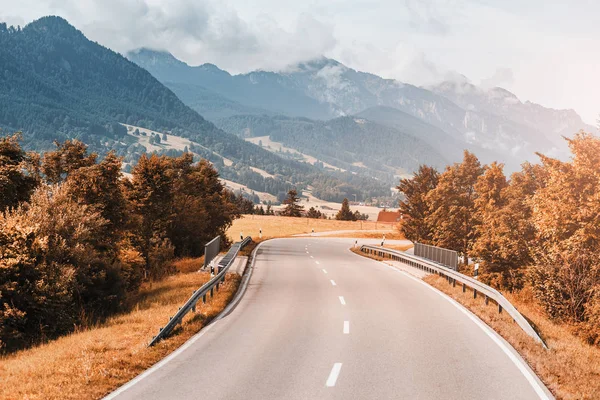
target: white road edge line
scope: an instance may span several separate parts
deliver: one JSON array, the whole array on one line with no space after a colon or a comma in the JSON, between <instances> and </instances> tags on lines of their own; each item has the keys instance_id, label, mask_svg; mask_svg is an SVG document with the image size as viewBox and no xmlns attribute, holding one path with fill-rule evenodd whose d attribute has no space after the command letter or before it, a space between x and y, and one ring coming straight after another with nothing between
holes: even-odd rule
<instances>
[{"instance_id":1,"label":"white road edge line","mask_svg":"<svg viewBox=\"0 0 600 400\"><path fill-rule=\"evenodd\" d=\"M337 286L334 280L330 280L332 285L333 286Z\"/></svg>"},{"instance_id":2,"label":"white road edge line","mask_svg":"<svg viewBox=\"0 0 600 400\"><path fill-rule=\"evenodd\" d=\"M404 271L398 271L411 279L412 279L422 284L432 290L436 292L443 297L457 308L478 326L494 341L516 366L528 381L541 400L552 400L552 398L548 396L545 390L541 387L537 377L533 375L526 365L524 365L522 360L518 357L496 336L495 332L461 304L443 292L431 286L422 280L415 277ZM399 269L393 268L397 271Z\"/></svg>"},{"instance_id":3,"label":"white road edge line","mask_svg":"<svg viewBox=\"0 0 600 400\"><path fill-rule=\"evenodd\" d=\"M158 370L187 349L203 336L216 325L221 321L220 314L219 314L214 321L202 329L188 340L182 345L171 353L126 383L116 389L102 398L102 400L111 400L115 398ZM252 267L256 261L256 257L255 256L262 245L268 242L261 242L252 252L253 256Z\"/></svg>"},{"instance_id":4,"label":"white road edge line","mask_svg":"<svg viewBox=\"0 0 600 400\"><path fill-rule=\"evenodd\" d=\"M344 321L343 328L343 333L345 334L349 334L349 329L350 329L349 325L349 321Z\"/></svg>"},{"instance_id":5,"label":"white road edge line","mask_svg":"<svg viewBox=\"0 0 600 400\"><path fill-rule=\"evenodd\" d=\"M345 300L343 296L339 296L339 300L342 305L346 305L346 304Z\"/></svg>"},{"instance_id":6,"label":"white road edge line","mask_svg":"<svg viewBox=\"0 0 600 400\"><path fill-rule=\"evenodd\" d=\"M340 372L341 371L342 363L335 363L333 366L326 383L327 388L328 387L334 387L335 385Z\"/></svg>"}]
</instances>

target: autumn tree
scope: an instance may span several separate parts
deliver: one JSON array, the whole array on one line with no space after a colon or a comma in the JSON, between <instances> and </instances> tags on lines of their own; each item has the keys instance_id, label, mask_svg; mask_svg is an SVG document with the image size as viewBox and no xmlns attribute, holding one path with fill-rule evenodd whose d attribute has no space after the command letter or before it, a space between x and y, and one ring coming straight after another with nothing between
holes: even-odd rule
<instances>
[{"instance_id":1,"label":"autumn tree","mask_svg":"<svg viewBox=\"0 0 600 400\"><path fill-rule=\"evenodd\" d=\"M300 200L297 193L296 189L292 189L288 191L287 197L283 202L286 206L281 213L282 216L297 217L301 217L304 209L304 207L299 204Z\"/></svg>"},{"instance_id":2,"label":"autumn tree","mask_svg":"<svg viewBox=\"0 0 600 400\"><path fill-rule=\"evenodd\" d=\"M532 223L531 218L532 212L530 204L530 200L543 183L543 172L540 166L527 163L523 164L522 171L512 174L509 184L505 178L500 164L493 163L483 176L479 178L476 187L479 196L476 202L477 212L477 219L481 222L477 227L477 238L473 246L473 256L482 261L482 279L496 287L512 290L521 288L523 284L524 269L532 264L531 246L535 241L535 228Z\"/></svg>"},{"instance_id":3,"label":"autumn tree","mask_svg":"<svg viewBox=\"0 0 600 400\"><path fill-rule=\"evenodd\" d=\"M128 291L136 290L140 282L135 257L123 258L121 253L106 251L111 246L105 242L103 233L108 223L93 207L79 203L71 196L72 190L68 182L60 185L42 186L36 190L28 204L0 216L0 246L3 252L0 263L0 340L9 348L16 348L34 342L42 337L53 337L72 330L74 325L80 323L82 315L91 321L121 309Z\"/></svg>"},{"instance_id":4,"label":"autumn tree","mask_svg":"<svg viewBox=\"0 0 600 400\"><path fill-rule=\"evenodd\" d=\"M169 260L169 254L173 255L174 249L167 236L173 216L174 178L171 173L171 163L168 157L154 154L150 156L143 154L132 171L132 178L128 188L127 194L132 213L132 240L139 249L145 261L144 275L157 277L164 274L165 260Z\"/></svg>"},{"instance_id":5,"label":"autumn tree","mask_svg":"<svg viewBox=\"0 0 600 400\"><path fill-rule=\"evenodd\" d=\"M109 230L115 233L124 229L127 216L127 205L123 185L121 179L122 175L121 171L122 159L118 157L111 151L101 162L93 164L89 166L84 166L71 172L66 181L70 183L71 195L78 203L87 205L92 207L100 213L109 223L107 227ZM115 235L112 240L116 239Z\"/></svg>"},{"instance_id":6,"label":"autumn tree","mask_svg":"<svg viewBox=\"0 0 600 400\"><path fill-rule=\"evenodd\" d=\"M35 166L36 161L29 155L24 152L19 144L20 134L15 134L7 137L0 138L0 212L10 208L15 207L20 203L28 200L32 192L39 183L39 179L36 173Z\"/></svg>"},{"instance_id":7,"label":"autumn tree","mask_svg":"<svg viewBox=\"0 0 600 400\"><path fill-rule=\"evenodd\" d=\"M341 208L336 215L336 220L353 221L355 220L355 216L350 209L349 204L348 198L344 198L343 202L342 203Z\"/></svg>"},{"instance_id":8,"label":"autumn tree","mask_svg":"<svg viewBox=\"0 0 600 400\"><path fill-rule=\"evenodd\" d=\"M236 204L232 203L228 194L220 180L218 173L208 160L202 160L194 165L192 153L185 153L180 157L173 160L173 220L168 229L168 235L175 248L175 256L200 257L203 253L205 244L216 236L221 236L223 242L227 244L226 231L234 219L239 215Z\"/></svg>"},{"instance_id":9,"label":"autumn tree","mask_svg":"<svg viewBox=\"0 0 600 400\"><path fill-rule=\"evenodd\" d=\"M425 197L429 207L429 214L425 221L429 226L434 227L432 240L434 245L457 251L463 256L467 265L470 251L476 237L476 232L475 228L478 224L475 211L475 201L477 197L475 186L479 177L484 173L484 169L475 155L465 150L463 161L450 166L440 175L438 185Z\"/></svg>"},{"instance_id":10,"label":"autumn tree","mask_svg":"<svg viewBox=\"0 0 600 400\"><path fill-rule=\"evenodd\" d=\"M72 172L83 167L88 167L96 164L97 154L88 154L86 145L78 140L68 140L62 143L56 142L54 143L57 148L55 151L45 153L42 162L42 171L45 176L47 182L53 184L61 182Z\"/></svg>"},{"instance_id":11,"label":"autumn tree","mask_svg":"<svg viewBox=\"0 0 600 400\"><path fill-rule=\"evenodd\" d=\"M408 179L406 178L401 180L397 188L405 196L404 200L400 202L400 211L405 217L401 226L402 231L407 239L414 242L425 243L431 243L433 236L433 228L428 224L427 217L429 216L430 210L427 200L427 194L437 186L439 178L439 173L432 167L422 165L412 178Z\"/></svg>"},{"instance_id":12,"label":"autumn tree","mask_svg":"<svg viewBox=\"0 0 600 400\"><path fill-rule=\"evenodd\" d=\"M533 253L535 264L530 276L536 294L551 317L567 321L580 322L597 318L592 315L597 303L600 289L600 139L590 134L579 133L572 139L567 139L572 155L572 162L565 162L540 155L545 173L545 184L531 197L532 220L536 230L536 240ZM600 327L596 327L596 335L600 335Z\"/></svg>"}]
</instances>

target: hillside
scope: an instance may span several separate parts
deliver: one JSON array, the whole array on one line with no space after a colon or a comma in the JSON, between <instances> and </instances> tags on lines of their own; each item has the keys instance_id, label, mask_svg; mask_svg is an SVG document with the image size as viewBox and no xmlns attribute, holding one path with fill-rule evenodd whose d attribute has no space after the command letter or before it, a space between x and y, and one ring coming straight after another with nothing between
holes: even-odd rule
<instances>
[{"instance_id":1,"label":"hillside","mask_svg":"<svg viewBox=\"0 0 600 400\"><path fill-rule=\"evenodd\" d=\"M198 111L204 111L206 91L183 93L189 85L199 86L246 107L266 109L271 114L326 120L345 115L354 115L377 106L393 108L401 111L439 129L438 133L443 134L444 142L464 142L476 148L492 150L502 162L517 165L526 160L536 161L534 151L549 152L558 155L566 155L560 135L572 135L581 129L591 130L573 110L555 110L528 102L506 109L489 100L499 94L505 99L517 98L512 93L499 88L489 92L469 84L485 96L470 96L467 100L455 86L442 85L430 88L420 87L354 70L334 60L323 58L299 64L280 72L255 71L246 74L232 75L211 64L190 66L176 59L169 53L140 50L127 55L131 60L142 66L173 90ZM459 158L456 146L447 159ZM241 114L262 114L255 110L248 112L244 110ZM228 108L227 115L236 111Z\"/></svg>"},{"instance_id":2,"label":"hillside","mask_svg":"<svg viewBox=\"0 0 600 400\"><path fill-rule=\"evenodd\" d=\"M0 125L6 130L24 130L26 145L30 148L45 149L55 140L75 137L93 145L118 142L125 136L125 130L118 122L147 126L151 128L199 134L215 142L223 133L183 104L173 93L162 85L147 72L116 53L88 40L84 35L59 17L44 17L19 30L0 25L0 70L4 72L0 77Z\"/></svg>"},{"instance_id":3,"label":"hillside","mask_svg":"<svg viewBox=\"0 0 600 400\"><path fill-rule=\"evenodd\" d=\"M183 103L177 96L146 71L117 53L87 39L81 32L60 17L44 17L20 29L0 25L0 88L0 127L5 131L23 131L24 146L29 149L46 150L52 147L52 141L76 138L91 146L91 150L103 153L113 149L127 160L136 160L140 153L147 151L127 131L123 124L136 126L189 139L199 145L191 151L214 162L224 178L276 195L292 186L304 187L311 185L325 193L336 193L334 200L357 193L364 197L389 195L389 186L353 176L323 174L323 170L313 166L285 159L219 129ZM278 178L266 178L251 169L258 168ZM233 165L224 165L222 158L232 160ZM172 149L169 154L178 155Z\"/></svg>"},{"instance_id":4,"label":"hillside","mask_svg":"<svg viewBox=\"0 0 600 400\"><path fill-rule=\"evenodd\" d=\"M463 150L467 149L476 154L483 162L488 163L495 161L504 162L511 169L518 169L519 162L513 158L500 153L491 149L487 149L459 138L452 137L438 127L429 124L411 115L392 107L376 106L355 114L355 117L366 119L397 130L408 135L416 137L423 141L432 147L446 159L451 162L456 162L461 161Z\"/></svg>"},{"instance_id":5,"label":"hillside","mask_svg":"<svg viewBox=\"0 0 600 400\"><path fill-rule=\"evenodd\" d=\"M324 122L300 118L256 116L237 116L217 121L216 124L224 130L242 137L269 136L271 140L278 142L340 168L357 171L365 167L373 171L379 171L389 174L398 174L398 170L411 171L416 170L421 163L443 167L446 162L445 157L419 138L367 120L353 117L343 117Z\"/></svg>"},{"instance_id":6,"label":"hillside","mask_svg":"<svg viewBox=\"0 0 600 400\"><path fill-rule=\"evenodd\" d=\"M179 96L186 99L186 103L190 105L194 104L196 111L203 113L210 112L212 106L206 107L206 103L203 99L207 90L224 97L235 103L241 104L252 109L261 108L273 114L282 114L294 116L307 116L319 119L325 119L331 116L329 110L325 109L321 102L303 93L302 88L296 86L292 77L283 76L273 72L259 71L245 75L232 75L212 64L205 64L198 66L190 66L174 57L169 52L161 52L143 49L128 53L128 58L151 73ZM186 89L190 85L203 88L197 96L187 96Z\"/></svg>"}]
</instances>

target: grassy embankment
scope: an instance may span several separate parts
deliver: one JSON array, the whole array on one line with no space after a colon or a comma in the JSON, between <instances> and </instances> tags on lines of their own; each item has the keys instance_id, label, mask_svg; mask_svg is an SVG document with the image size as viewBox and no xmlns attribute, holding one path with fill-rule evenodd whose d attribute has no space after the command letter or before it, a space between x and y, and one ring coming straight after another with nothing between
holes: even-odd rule
<instances>
[{"instance_id":1,"label":"grassy embankment","mask_svg":"<svg viewBox=\"0 0 600 400\"><path fill-rule=\"evenodd\" d=\"M69 335L36 347L18 352L0 359L0 399L97 399L128 381L170 353L196 333L221 311L231 299L237 290L240 280L238 275L230 274L213 299L208 299L207 304L199 303L196 314L189 313L183 323L168 339L151 348L146 347L149 341L196 289L209 279L209 273L195 273L202 264L202 259L184 259L174 265L180 272L161 281L145 283L132 302L132 310L113 317L99 325L80 330Z\"/></svg>"},{"instance_id":2,"label":"grassy embankment","mask_svg":"<svg viewBox=\"0 0 600 400\"><path fill-rule=\"evenodd\" d=\"M453 287L442 276L430 275L423 278L426 282L448 295L469 309L504 338L515 348L558 399L571 400L587 400L600 399L600 348L588 345L573 333L573 327L549 320L528 288L512 294L502 293L536 328L550 349L545 349L522 331L506 312L499 314L495 305L486 305L481 295L475 300L472 291L468 289L464 294L460 285ZM379 260L382 258L354 251L358 254Z\"/></svg>"},{"instance_id":3,"label":"grassy embankment","mask_svg":"<svg viewBox=\"0 0 600 400\"><path fill-rule=\"evenodd\" d=\"M235 241L239 240L241 232L245 236L251 235L253 239L259 238L259 230L262 229L263 239L268 238L287 237L299 234L310 234L313 228L316 234L330 231L334 234L330 237L381 238L384 233L387 239L404 239L397 228L396 224L371 221L344 221L273 216L246 215L239 219L235 220L232 226L227 233L231 240ZM344 232L334 233L338 231L352 231L352 233L348 232Z\"/></svg>"}]
</instances>

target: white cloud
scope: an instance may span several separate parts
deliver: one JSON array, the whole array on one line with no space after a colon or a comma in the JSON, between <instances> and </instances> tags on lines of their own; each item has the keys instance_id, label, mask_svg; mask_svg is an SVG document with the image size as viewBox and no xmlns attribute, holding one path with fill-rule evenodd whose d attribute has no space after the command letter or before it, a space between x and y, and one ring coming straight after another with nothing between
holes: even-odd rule
<instances>
[{"instance_id":1,"label":"white cloud","mask_svg":"<svg viewBox=\"0 0 600 400\"><path fill-rule=\"evenodd\" d=\"M490 89L496 87L500 87L504 88L513 85L515 81L514 74L513 70L509 68L498 68L491 77L481 80L480 86L485 89Z\"/></svg>"},{"instance_id":2,"label":"white cloud","mask_svg":"<svg viewBox=\"0 0 600 400\"><path fill-rule=\"evenodd\" d=\"M488 86L502 86L512 91L520 98L556 108L575 108L588 122L594 122L600 109L600 76L597 72L600 68L600 27L595 19L600 13L600 2L580 0L576 7L568 2L533 0L525 2L517 0L379 0L331 0L325 1L265 0L78 0L0 0L0 20L20 25L49 14L62 15L93 40L121 52L144 46L168 50L191 65L210 62L232 72L245 72L255 69L280 70L291 64L324 55L338 59L351 67L421 86L462 75Z\"/></svg>"}]
</instances>

